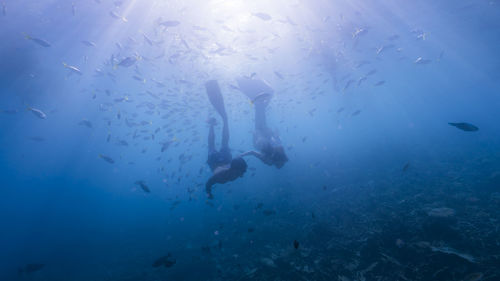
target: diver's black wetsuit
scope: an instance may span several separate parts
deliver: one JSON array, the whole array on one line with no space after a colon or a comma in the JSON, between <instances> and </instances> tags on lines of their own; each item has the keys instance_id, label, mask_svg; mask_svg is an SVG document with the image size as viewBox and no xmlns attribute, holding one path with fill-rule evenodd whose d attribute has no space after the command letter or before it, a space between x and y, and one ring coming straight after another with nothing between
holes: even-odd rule
<instances>
[{"instance_id":1,"label":"diver's black wetsuit","mask_svg":"<svg viewBox=\"0 0 500 281\"><path fill-rule=\"evenodd\" d=\"M228 144L229 142L229 134L227 118L223 120L222 140L221 144L221 148L218 152L215 147L215 141L214 124L210 124L208 139L208 156L207 163L212 171L213 173L217 167L226 166L230 164L232 159L232 155Z\"/></svg>"}]
</instances>

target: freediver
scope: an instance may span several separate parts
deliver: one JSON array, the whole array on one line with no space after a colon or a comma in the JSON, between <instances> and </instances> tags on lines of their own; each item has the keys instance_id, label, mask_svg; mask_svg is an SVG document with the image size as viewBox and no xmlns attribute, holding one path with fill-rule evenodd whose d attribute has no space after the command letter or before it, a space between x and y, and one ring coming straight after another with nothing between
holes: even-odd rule
<instances>
[{"instance_id":1,"label":"freediver","mask_svg":"<svg viewBox=\"0 0 500 281\"><path fill-rule=\"evenodd\" d=\"M207 162L213 174L207 181L205 186L207 195L209 199L213 199L212 190L212 186L216 184L222 184L233 181L242 176L246 171L247 165L244 159L240 157L233 158L229 146L229 135L228 120L224 104L224 101L217 80L211 80L205 83L206 91L210 102L222 119L223 123L221 147L219 151L216 150L215 145L215 138L214 127L217 123L215 118L211 118L207 121L210 127L208 138L208 158Z\"/></svg>"},{"instance_id":2,"label":"freediver","mask_svg":"<svg viewBox=\"0 0 500 281\"><path fill-rule=\"evenodd\" d=\"M247 77L241 77L236 79L238 84L239 90L247 96L255 106L255 130L253 136L253 143L257 151L249 151L242 154L239 156L244 156L251 155L256 157L266 164L272 166L276 166L279 170L288 161L288 157L287 157L280 139L277 133L268 128L266 120L266 109L273 95L274 91L265 81L259 79L255 79Z\"/></svg>"}]
</instances>

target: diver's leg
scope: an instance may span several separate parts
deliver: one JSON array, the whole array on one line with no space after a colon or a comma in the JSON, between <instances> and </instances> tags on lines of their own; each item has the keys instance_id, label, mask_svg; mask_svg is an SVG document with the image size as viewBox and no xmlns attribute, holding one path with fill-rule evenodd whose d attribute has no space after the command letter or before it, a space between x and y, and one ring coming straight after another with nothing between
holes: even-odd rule
<instances>
[{"instance_id":1,"label":"diver's leg","mask_svg":"<svg viewBox=\"0 0 500 281\"><path fill-rule=\"evenodd\" d=\"M206 90L208 98L212 105L222 118L223 120L227 119L227 115L225 109L223 97L220 90L217 80L210 80L205 83Z\"/></svg>"},{"instance_id":2,"label":"diver's leg","mask_svg":"<svg viewBox=\"0 0 500 281\"><path fill-rule=\"evenodd\" d=\"M225 149L229 150L229 133L228 122L227 118L223 120L222 140L221 143L221 151Z\"/></svg>"},{"instance_id":3,"label":"diver's leg","mask_svg":"<svg viewBox=\"0 0 500 281\"><path fill-rule=\"evenodd\" d=\"M215 137L214 128L214 124L210 124L209 132L208 137L208 148L209 154L215 151Z\"/></svg>"},{"instance_id":4,"label":"diver's leg","mask_svg":"<svg viewBox=\"0 0 500 281\"><path fill-rule=\"evenodd\" d=\"M252 102L256 102L259 97L264 94L272 95L275 91L263 80L258 79L254 79L247 77L240 77L236 78L236 82L237 80L239 90L247 96Z\"/></svg>"},{"instance_id":5,"label":"diver's leg","mask_svg":"<svg viewBox=\"0 0 500 281\"><path fill-rule=\"evenodd\" d=\"M255 130L258 131L264 131L267 129L266 114L265 109L266 111L266 106L260 103L256 103L255 106Z\"/></svg>"}]
</instances>

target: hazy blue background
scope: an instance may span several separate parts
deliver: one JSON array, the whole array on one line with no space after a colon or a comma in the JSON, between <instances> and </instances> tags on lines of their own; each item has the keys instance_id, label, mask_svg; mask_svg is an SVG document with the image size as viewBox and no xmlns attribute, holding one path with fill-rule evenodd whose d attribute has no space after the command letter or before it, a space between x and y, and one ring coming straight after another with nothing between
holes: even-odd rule
<instances>
[{"instance_id":1,"label":"hazy blue background","mask_svg":"<svg viewBox=\"0 0 500 281\"><path fill-rule=\"evenodd\" d=\"M325 222L335 209L335 200L349 201L348 190L354 186L426 184L420 188L433 189L432 182L458 182L469 187L490 178L497 179L500 168L500 84L500 1L360 1L284 1L134 1L49 1L5 0L0 18L0 187L0 277L3 281L29 277L33 280L128 280L154 280L163 276L210 281L217 268L228 266L214 258L198 262L201 246L222 244L222 255L248 257L274 243L289 246L297 238L307 247L304 227L311 212L324 215ZM210 173L206 161L207 118L215 115L206 98L203 82L210 79L219 79L229 115L233 155L252 148L253 108L244 95L229 86L236 85L235 76L253 74L268 81L277 92L268 111L270 127L279 131L290 160L280 171L249 158L249 172L240 180L214 188L215 200L207 205L203 186ZM152 269L151 262L170 251L178 260L172 269ZM29 263L45 263L45 268L33 275L17 277L17 269ZM469 122L479 127L479 132L465 132L449 126L447 122ZM137 55L141 57L132 68L115 66L122 58ZM26 39L25 34L51 43L48 49ZM38 108L47 114L45 121L34 116L26 107ZM256 208L258 202L277 214L265 217ZM144 180L152 191L146 195L134 182ZM62 62L78 67L83 75L71 74ZM178 26L166 28L159 23L169 20L180 21ZM99 153L114 158L114 165L99 159ZM376 72L358 86L359 79L375 68ZM262 11L273 18L266 21L253 14ZM78 124L83 118L92 122L92 129ZM173 142L165 152L159 152L164 141ZM127 126L125 119L138 123L146 121L145 125ZM127 22L111 17L111 11L126 18ZM153 108L148 115L146 106L136 107L149 101ZM260 230L253 236L246 231L250 226ZM82 40L95 42L94 48L82 44ZM284 226L279 234L270 225ZM421 56L429 64L414 63ZM116 145L119 140L127 140L128 146ZM114 101L126 96L131 102ZM132 75L139 75L145 82L137 81ZM149 45L143 34L155 42ZM411 168L402 174L405 163ZM158 129L154 140L148 138ZM135 130L140 137L132 139ZM164 83L160 88L154 80Z\"/></svg>"}]
</instances>

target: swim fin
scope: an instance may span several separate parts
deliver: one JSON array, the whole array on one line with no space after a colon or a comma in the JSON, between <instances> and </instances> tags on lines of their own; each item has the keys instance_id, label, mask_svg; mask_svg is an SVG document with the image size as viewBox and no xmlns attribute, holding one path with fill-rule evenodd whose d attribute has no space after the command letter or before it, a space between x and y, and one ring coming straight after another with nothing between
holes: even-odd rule
<instances>
[{"instance_id":1,"label":"swim fin","mask_svg":"<svg viewBox=\"0 0 500 281\"><path fill-rule=\"evenodd\" d=\"M259 98L263 97L267 97L268 101L275 91L263 80L258 79L254 79L247 77L240 77L236 79L240 91L244 93L251 101L255 103Z\"/></svg>"},{"instance_id":2,"label":"swim fin","mask_svg":"<svg viewBox=\"0 0 500 281\"><path fill-rule=\"evenodd\" d=\"M207 95L211 103L215 110L219 113L223 120L227 120L227 116L224 104L223 96L222 95L217 80L210 80L205 83L205 84Z\"/></svg>"}]
</instances>

